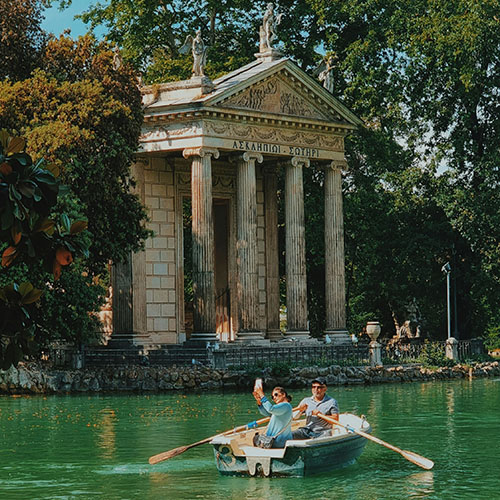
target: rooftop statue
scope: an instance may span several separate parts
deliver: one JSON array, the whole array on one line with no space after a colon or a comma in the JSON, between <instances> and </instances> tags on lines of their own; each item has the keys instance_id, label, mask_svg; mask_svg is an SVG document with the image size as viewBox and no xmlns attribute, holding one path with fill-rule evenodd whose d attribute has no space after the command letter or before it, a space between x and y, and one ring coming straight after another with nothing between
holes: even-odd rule
<instances>
[{"instance_id":1,"label":"rooftop statue","mask_svg":"<svg viewBox=\"0 0 500 500\"><path fill-rule=\"evenodd\" d=\"M268 3L267 8L264 14L263 19L263 23L260 29L260 51L264 52L272 49L273 42L276 37L276 27L280 24L283 14L275 16L274 11L274 7L272 3Z\"/></svg>"},{"instance_id":2,"label":"rooftop statue","mask_svg":"<svg viewBox=\"0 0 500 500\"><path fill-rule=\"evenodd\" d=\"M333 75L336 62L336 57L330 55L326 61L326 67L319 75L319 80L323 82L323 87L333 94L334 86L334 80Z\"/></svg>"},{"instance_id":3,"label":"rooftop statue","mask_svg":"<svg viewBox=\"0 0 500 500\"><path fill-rule=\"evenodd\" d=\"M178 51L182 54L187 54L191 49L193 57L193 62L192 77L201 77L205 76L204 71L206 63L206 54L207 48L204 43L201 37L201 30L197 30L194 39L191 35L187 35L186 39L183 45Z\"/></svg>"}]
</instances>

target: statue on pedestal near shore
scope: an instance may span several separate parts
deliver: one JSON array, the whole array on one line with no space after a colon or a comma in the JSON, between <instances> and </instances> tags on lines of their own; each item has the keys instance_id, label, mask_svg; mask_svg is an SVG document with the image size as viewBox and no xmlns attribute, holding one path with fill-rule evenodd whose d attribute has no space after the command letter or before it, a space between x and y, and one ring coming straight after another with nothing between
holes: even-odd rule
<instances>
[{"instance_id":1,"label":"statue on pedestal near shore","mask_svg":"<svg viewBox=\"0 0 500 500\"><path fill-rule=\"evenodd\" d=\"M263 23L260 29L260 52L264 52L272 49L273 42L276 37L276 27L280 24L283 14L275 15L274 11L274 7L272 3L268 3L267 8L264 14L263 19Z\"/></svg>"},{"instance_id":2,"label":"statue on pedestal near shore","mask_svg":"<svg viewBox=\"0 0 500 500\"><path fill-rule=\"evenodd\" d=\"M205 77L204 70L206 63L206 54L207 48L204 43L201 37L201 30L197 30L196 35L194 38L190 35L187 35L186 39L183 45L178 51L182 54L187 54L191 49L193 57L193 62L192 77Z\"/></svg>"}]
</instances>

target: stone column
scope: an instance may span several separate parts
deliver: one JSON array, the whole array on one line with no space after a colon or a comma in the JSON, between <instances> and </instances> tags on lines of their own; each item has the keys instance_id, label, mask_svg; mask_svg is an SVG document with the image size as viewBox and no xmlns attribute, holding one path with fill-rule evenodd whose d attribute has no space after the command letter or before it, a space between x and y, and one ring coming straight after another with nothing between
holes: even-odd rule
<instances>
[{"instance_id":1,"label":"stone column","mask_svg":"<svg viewBox=\"0 0 500 500\"><path fill-rule=\"evenodd\" d=\"M215 295L214 252L214 238L212 192L212 178L211 159L220 157L217 149L201 147L185 149L182 154L186 158L192 158L191 175L192 210L192 237L193 241L192 248L194 306L194 326L191 341L196 342L216 341Z\"/></svg>"},{"instance_id":2,"label":"stone column","mask_svg":"<svg viewBox=\"0 0 500 500\"><path fill-rule=\"evenodd\" d=\"M286 279L287 301L287 331L286 335L298 338L309 338L307 296L306 264L305 257L305 237L303 180L302 166L308 167L310 163L308 158L293 157L290 164L286 166L285 179L285 211L286 233Z\"/></svg>"},{"instance_id":3,"label":"stone column","mask_svg":"<svg viewBox=\"0 0 500 500\"><path fill-rule=\"evenodd\" d=\"M346 167L346 161L334 161L325 168L324 203L325 227L325 292L326 314L326 328L325 332L335 344L346 344L351 342L347 334L346 325L345 278L344 237L342 187L341 169Z\"/></svg>"},{"instance_id":4,"label":"stone column","mask_svg":"<svg viewBox=\"0 0 500 500\"><path fill-rule=\"evenodd\" d=\"M282 334L280 328L280 313L279 268L278 224L277 176L275 166L265 166L263 170L264 182L265 216L266 267L266 298L267 336L271 341L282 339Z\"/></svg>"},{"instance_id":5,"label":"stone column","mask_svg":"<svg viewBox=\"0 0 500 500\"><path fill-rule=\"evenodd\" d=\"M259 302L257 256L257 210L255 161L262 163L263 159L262 154L245 152L237 163L237 243L236 247L238 275L237 293L238 297L238 316L239 320L237 341L258 341L264 338L263 332L259 330Z\"/></svg>"}]
</instances>

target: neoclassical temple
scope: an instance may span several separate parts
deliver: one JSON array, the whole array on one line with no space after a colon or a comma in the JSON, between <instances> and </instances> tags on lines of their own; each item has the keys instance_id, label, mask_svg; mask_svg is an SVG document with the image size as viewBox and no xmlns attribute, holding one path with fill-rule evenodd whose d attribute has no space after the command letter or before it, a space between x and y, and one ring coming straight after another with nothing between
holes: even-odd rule
<instances>
[{"instance_id":1,"label":"neoclassical temple","mask_svg":"<svg viewBox=\"0 0 500 500\"><path fill-rule=\"evenodd\" d=\"M198 69L191 80L143 87L145 116L140 144L133 170L139 196L149 211L149 226L155 233L147 242L145 251L132 255L128 263L116 265L113 272L113 338L127 338L138 344L178 344L186 341L187 314L192 315L192 324L188 329L190 341L201 342L219 340L263 344L285 338L310 339L307 300L305 246L303 168L324 168L326 334L334 341L346 338L343 220L341 172L346 166L344 155L344 137L363 123L319 83L270 46L261 27L261 45L255 61L212 82L203 75L203 64L196 60ZM281 169L285 178L286 284L286 332L280 331L277 175ZM191 223L192 309L185 299L185 202L191 205Z\"/></svg>"}]
</instances>

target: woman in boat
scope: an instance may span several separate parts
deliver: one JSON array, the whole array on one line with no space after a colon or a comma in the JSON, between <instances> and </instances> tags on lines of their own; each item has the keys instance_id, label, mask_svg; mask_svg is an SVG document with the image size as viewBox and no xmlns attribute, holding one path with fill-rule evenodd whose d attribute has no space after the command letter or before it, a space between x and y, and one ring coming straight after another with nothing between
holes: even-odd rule
<instances>
[{"instance_id":1,"label":"woman in boat","mask_svg":"<svg viewBox=\"0 0 500 500\"><path fill-rule=\"evenodd\" d=\"M281 387L275 387L272 392L272 397L274 404L269 401L264 394L262 388L255 388L253 395L257 402L260 413L267 417L271 417L270 421L267 427L266 436L272 437L276 437L272 446L274 448L283 448L287 440L292 439L291 423L293 416L292 405L290 404L292 397L288 395L285 389Z\"/></svg>"}]
</instances>

